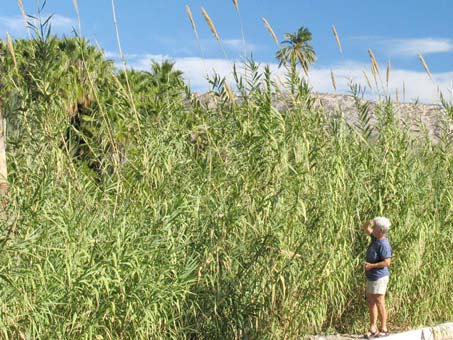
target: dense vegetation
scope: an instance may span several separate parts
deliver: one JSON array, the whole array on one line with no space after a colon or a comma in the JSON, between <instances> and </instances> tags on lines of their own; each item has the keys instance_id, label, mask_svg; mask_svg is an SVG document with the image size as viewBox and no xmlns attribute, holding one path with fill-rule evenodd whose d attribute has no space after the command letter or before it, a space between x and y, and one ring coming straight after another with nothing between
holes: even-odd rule
<instances>
[{"instance_id":1,"label":"dense vegetation","mask_svg":"<svg viewBox=\"0 0 453 340\"><path fill-rule=\"evenodd\" d=\"M272 104L283 90L273 84L269 70L262 71L251 61L246 64L246 78L235 73L240 101L232 101L234 94L220 77L212 78L212 98L217 104L208 108L186 89L172 63L155 64L149 73L136 71L120 72L83 38L59 38L37 32L35 39L0 43L1 107L7 126L7 151L10 191L2 200L1 224L0 293L1 298L0 335L6 339L294 339L305 334L325 332L363 332L368 322L364 296L364 277L361 265L368 240L359 232L361 222L377 215L387 215L392 221L391 239L394 255L388 300L391 328L425 325L452 320L453 260L453 157L448 128L453 116L446 104L444 130L436 144L429 138L414 138L395 121L391 102L379 103L377 128L370 126L368 106L356 98L362 121L353 128L339 116L330 120L321 109L316 109L306 83L293 75L288 77L292 91L286 110L279 113Z\"/></svg>"}]
</instances>

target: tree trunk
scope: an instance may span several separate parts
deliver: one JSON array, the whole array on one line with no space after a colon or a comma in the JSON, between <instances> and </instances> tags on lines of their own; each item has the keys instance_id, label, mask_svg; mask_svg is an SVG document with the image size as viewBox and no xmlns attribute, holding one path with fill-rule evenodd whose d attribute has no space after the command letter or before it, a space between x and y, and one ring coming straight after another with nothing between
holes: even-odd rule
<instances>
[{"instance_id":1,"label":"tree trunk","mask_svg":"<svg viewBox=\"0 0 453 340\"><path fill-rule=\"evenodd\" d=\"M0 109L0 196L4 195L7 193L8 189L7 174L6 157L5 142L4 133L3 118L1 108Z\"/></svg>"}]
</instances>

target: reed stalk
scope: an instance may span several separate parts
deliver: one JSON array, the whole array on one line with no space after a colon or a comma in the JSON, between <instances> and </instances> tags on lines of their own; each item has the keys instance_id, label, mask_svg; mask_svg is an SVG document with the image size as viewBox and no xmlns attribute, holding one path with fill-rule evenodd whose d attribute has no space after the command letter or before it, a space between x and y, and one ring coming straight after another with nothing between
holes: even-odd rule
<instances>
[{"instance_id":1,"label":"reed stalk","mask_svg":"<svg viewBox=\"0 0 453 340\"><path fill-rule=\"evenodd\" d=\"M111 2L114 25L115 29L117 44L120 55L122 66L125 77L130 103L133 109L137 126L138 132L141 133L141 129L139 121L139 115L137 110L136 107L135 101L133 97L129 81L127 71L125 58L123 52L121 45L121 42L119 34L119 29L118 27L114 0L111 1Z\"/></svg>"},{"instance_id":2,"label":"reed stalk","mask_svg":"<svg viewBox=\"0 0 453 340\"><path fill-rule=\"evenodd\" d=\"M73 0L73 5L76 12L78 23L78 31L80 36L82 36L81 21L80 13L79 11L78 0Z\"/></svg>"},{"instance_id":3,"label":"reed stalk","mask_svg":"<svg viewBox=\"0 0 453 340\"><path fill-rule=\"evenodd\" d=\"M8 190L8 177L6 157L6 147L5 143L4 124L3 116L2 111L2 107L0 107L0 197L6 195L6 194Z\"/></svg>"}]
</instances>

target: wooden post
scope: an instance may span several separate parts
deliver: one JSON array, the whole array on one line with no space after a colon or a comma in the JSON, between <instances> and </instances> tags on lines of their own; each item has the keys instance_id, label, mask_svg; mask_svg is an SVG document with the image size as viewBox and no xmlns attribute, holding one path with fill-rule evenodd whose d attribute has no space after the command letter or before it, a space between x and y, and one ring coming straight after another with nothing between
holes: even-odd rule
<instances>
[{"instance_id":1,"label":"wooden post","mask_svg":"<svg viewBox=\"0 0 453 340\"><path fill-rule=\"evenodd\" d=\"M0 196L5 195L7 195L6 194L8 190L7 173L6 156L5 144L4 133L3 118L1 108L0 109Z\"/></svg>"}]
</instances>

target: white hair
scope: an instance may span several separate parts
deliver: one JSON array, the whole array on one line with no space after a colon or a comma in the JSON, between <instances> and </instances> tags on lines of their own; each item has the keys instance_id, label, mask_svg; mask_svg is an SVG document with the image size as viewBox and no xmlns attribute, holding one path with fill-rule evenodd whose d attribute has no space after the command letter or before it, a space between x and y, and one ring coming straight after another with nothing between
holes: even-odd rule
<instances>
[{"instance_id":1,"label":"white hair","mask_svg":"<svg viewBox=\"0 0 453 340\"><path fill-rule=\"evenodd\" d=\"M384 234L386 234L390 228L391 224L390 220L386 217L376 217L373 219L375 227L379 228Z\"/></svg>"}]
</instances>

